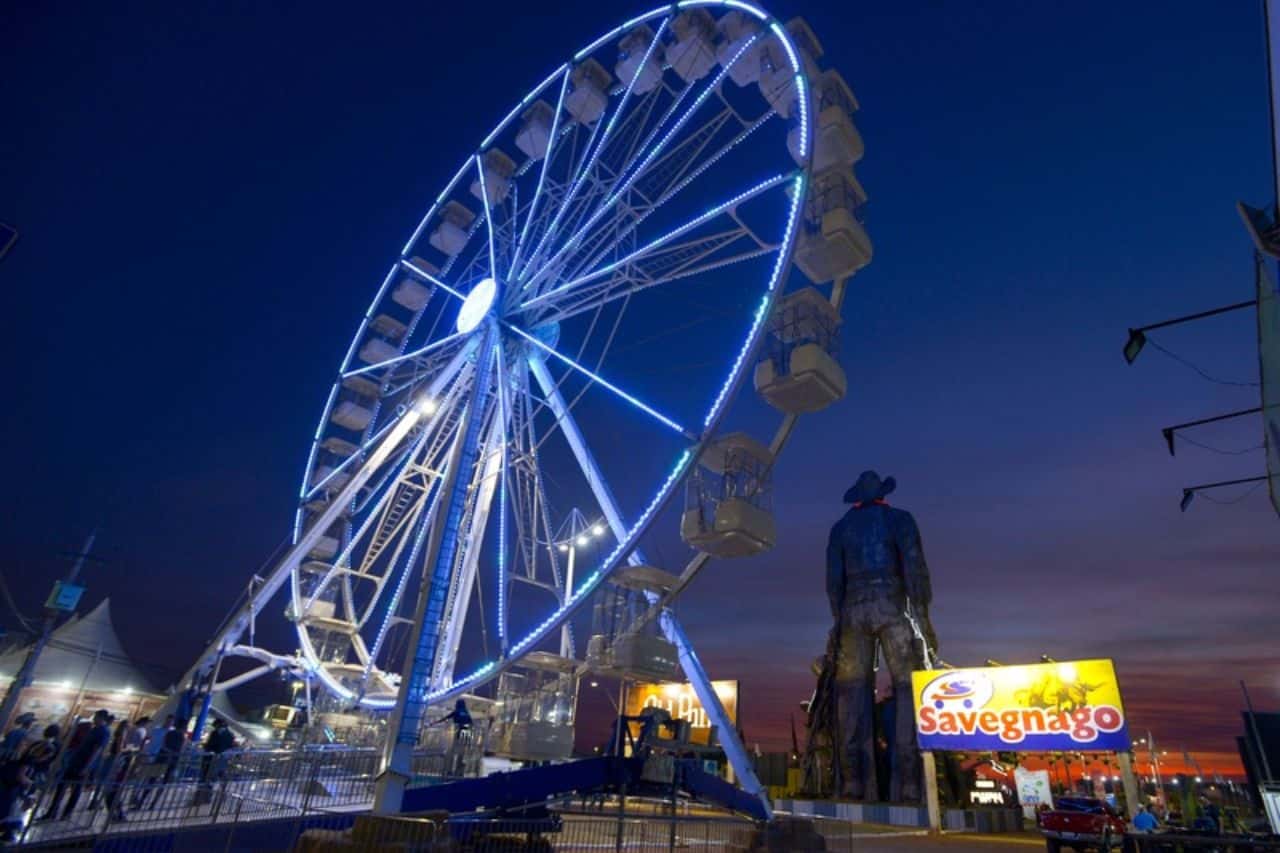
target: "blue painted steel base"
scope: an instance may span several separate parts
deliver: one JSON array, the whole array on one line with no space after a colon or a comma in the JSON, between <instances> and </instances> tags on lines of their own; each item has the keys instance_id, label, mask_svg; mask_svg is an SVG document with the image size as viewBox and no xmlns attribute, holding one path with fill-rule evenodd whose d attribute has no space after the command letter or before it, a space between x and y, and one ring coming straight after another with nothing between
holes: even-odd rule
<instances>
[{"instance_id":1,"label":"blue painted steel base","mask_svg":"<svg viewBox=\"0 0 1280 853\"><path fill-rule=\"evenodd\" d=\"M433 811L464 813L486 810L506 812L564 797L626 792L661 797L670 796L671 784L645 782L641 777L646 760L642 757L604 756L502 773L434 786L410 789L405 792L400 812L409 814ZM701 769L696 760L677 760L675 764L675 789L703 802L723 807L759 820L767 820L769 816L758 798Z\"/></svg>"}]
</instances>

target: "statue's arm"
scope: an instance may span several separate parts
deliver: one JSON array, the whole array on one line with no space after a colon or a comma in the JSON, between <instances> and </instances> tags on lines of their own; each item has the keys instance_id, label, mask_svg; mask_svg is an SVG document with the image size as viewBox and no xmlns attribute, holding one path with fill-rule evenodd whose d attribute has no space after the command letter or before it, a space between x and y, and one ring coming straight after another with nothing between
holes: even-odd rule
<instances>
[{"instance_id":1,"label":"statue's arm","mask_svg":"<svg viewBox=\"0 0 1280 853\"><path fill-rule=\"evenodd\" d=\"M842 610L845 591L845 584L843 558L843 551L839 534L839 525L835 525L831 530L826 552L827 592L834 621L838 621Z\"/></svg>"},{"instance_id":2,"label":"statue's arm","mask_svg":"<svg viewBox=\"0 0 1280 853\"><path fill-rule=\"evenodd\" d=\"M900 518L900 523L896 525L899 551L902 558L903 578L905 583L907 594L913 606L926 614L931 602L932 594L929 570L925 558L919 529L913 517L905 511Z\"/></svg>"}]
</instances>

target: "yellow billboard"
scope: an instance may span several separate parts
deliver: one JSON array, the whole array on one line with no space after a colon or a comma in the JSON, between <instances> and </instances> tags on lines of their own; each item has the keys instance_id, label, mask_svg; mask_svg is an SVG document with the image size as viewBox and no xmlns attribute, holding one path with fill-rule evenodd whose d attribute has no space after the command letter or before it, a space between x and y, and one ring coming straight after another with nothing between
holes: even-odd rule
<instances>
[{"instance_id":1,"label":"yellow billboard","mask_svg":"<svg viewBox=\"0 0 1280 853\"><path fill-rule=\"evenodd\" d=\"M711 724L706 712L690 684L686 683L657 683L641 682L629 686L624 711L627 716L638 716L645 708L656 707L665 710L674 718L690 722L691 740L697 743L708 743ZM732 723L736 726L738 722L738 698L739 682L731 680L712 681L712 686Z\"/></svg>"},{"instance_id":2,"label":"yellow billboard","mask_svg":"<svg viewBox=\"0 0 1280 853\"><path fill-rule=\"evenodd\" d=\"M920 747L927 750L1010 751L1124 751L1131 747L1114 664L1109 658L1025 665L913 672L912 678L917 736Z\"/></svg>"}]
</instances>

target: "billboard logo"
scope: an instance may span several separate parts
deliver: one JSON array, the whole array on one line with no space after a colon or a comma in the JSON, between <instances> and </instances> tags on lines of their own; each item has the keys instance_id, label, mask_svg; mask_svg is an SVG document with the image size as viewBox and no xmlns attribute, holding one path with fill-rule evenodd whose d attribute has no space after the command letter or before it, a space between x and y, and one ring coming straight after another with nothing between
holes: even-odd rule
<instances>
[{"instance_id":1,"label":"billboard logo","mask_svg":"<svg viewBox=\"0 0 1280 853\"><path fill-rule=\"evenodd\" d=\"M948 710L981 708L989 703L994 693L994 688L989 679L980 673L957 674L949 673L937 678L926 687L924 693L927 702L939 710Z\"/></svg>"},{"instance_id":2,"label":"billboard logo","mask_svg":"<svg viewBox=\"0 0 1280 853\"><path fill-rule=\"evenodd\" d=\"M1017 745L1030 751L1054 751L1067 749L1122 750L1130 747L1113 662L1103 659L945 671L916 671L912 676L918 742L923 749L999 750Z\"/></svg>"}]
</instances>

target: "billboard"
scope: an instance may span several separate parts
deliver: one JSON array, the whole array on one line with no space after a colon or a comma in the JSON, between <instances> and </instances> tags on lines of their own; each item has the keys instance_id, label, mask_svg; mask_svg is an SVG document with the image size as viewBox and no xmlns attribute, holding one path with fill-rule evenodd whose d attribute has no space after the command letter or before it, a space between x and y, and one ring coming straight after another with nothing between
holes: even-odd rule
<instances>
[{"instance_id":1,"label":"billboard","mask_svg":"<svg viewBox=\"0 0 1280 853\"><path fill-rule=\"evenodd\" d=\"M1271 502L1276 512L1280 515L1280 292L1273 274L1275 262L1259 255L1256 265L1258 337L1264 441L1266 452L1266 466Z\"/></svg>"},{"instance_id":2,"label":"billboard","mask_svg":"<svg viewBox=\"0 0 1280 853\"><path fill-rule=\"evenodd\" d=\"M707 714L689 683L659 683L641 682L630 685L626 695L625 714L629 716L639 715L646 707L657 707L667 711L673 718L688 721L691 727L691 741L698 743L708 744L711 725ZM738 725L738 700L739 682L730 680L712 681L712 686L732 723Z\"/></svg>"},{"instance_id":3,"label":"billboard","mask_svg":"<svg viewBox=\"0 0 1280 853\"><path fill-rule=\"evenodd\" d=\"M912 678L916 728L919 746L924 750L1011 751L1128 751L1130 744L1123 707L1112 661L1104 659L1026 665L913 672Z\"/></svg>"}]
</instances>

